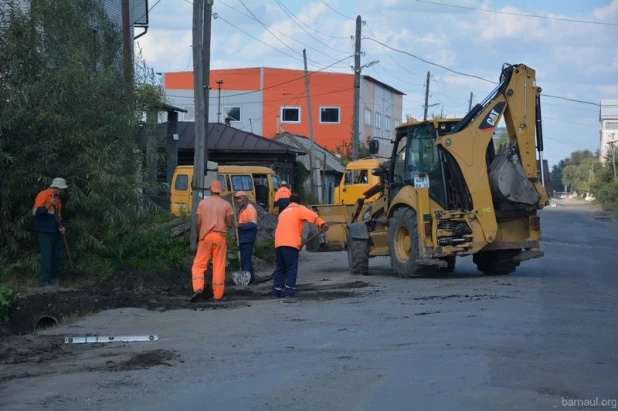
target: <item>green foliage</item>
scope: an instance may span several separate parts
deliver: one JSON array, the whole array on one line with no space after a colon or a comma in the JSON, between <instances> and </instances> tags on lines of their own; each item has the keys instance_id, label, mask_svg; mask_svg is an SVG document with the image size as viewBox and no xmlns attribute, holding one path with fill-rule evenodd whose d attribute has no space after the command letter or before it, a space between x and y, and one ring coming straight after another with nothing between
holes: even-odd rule
<instances>
[{"instance_id":1,"label":"green foliage","mask_svg":"<svg viewBox=\"0 0 618 411\"><path fill-rule=\"evenodd\" d=\"M294 179L292 189L293 192L300 195L301 199L304 201L307 195L305 188L305 184L309 177L309 172L302 162L297 161L294 165Z\"/></svg>"},{"instance_id":2,"label":"green foliage","mask_svg":"<svg viewBox=\"0 0 618 411\"><path fill-rule=\"evenodd\" d=\"M256 241L254 247L254 256L268 263L275 263L275 253L274 238L264 237L259 237Z\"/></svg>"},{"instance_id":3,"label":"green foliage","mask_svg":"<svg viewBox=\"0 0 618 411\"><path fill-rule=\"evenodd\" d=\"M168 213L160 213L143 219L131 225L118 228L107 232L103 243L117 245L108 252L103 251L96 254L99 258L97 264L105 264L112 262L116 264L126 264L143 271L151 271L162 272L172 269L182 269L183 258L189 248L189 233L175 237L170 235L170 227L160 223L163 218L171 218Z\"/></svg>"},{"instance_id":4,"label":"green foliage","mask_svg":"<svg viewBox=\"0 0 618 411\"><path fill-rule=\"evenodd\" d=\"M576 160L572 160L570 164L565 167L562 171L562 182L573 191L583 195L592 191L592 185L595 181L594 170L600 170L600 162L595 157L581 157Z\"/></svg>"},{"instance_id":5,"label":"green foliage","mask_svg":"<svg viewBox=\"0 0 618 411\"><path fill-rule=\"evenodd\" d=\"M0 320L5 323L8 323L9 319L9 315L12 308L17 300L17 294L16 290L0 285Z\"/></svg>"},{"instance_id":6,"label":"green foliage","mask_svg":"<svg viewBox=\"0 0 618 411\"><path fill-rule=\"evenodd\" d=\"M121 254L124 260L133 251L143 257L160 257L174 264L167 251L145 252L145 246L166 247L175 245L162 240L151 238L139 240L141 234L132 224L148 215L156 206L143 195L144 191L156 189L146 176L142 163L152 162L153 153L140 151L139 135L144 132L142 113L162 101L162 87L156 84L152 70L147 69L138 54L131 84L124 76L121 34L98 0L58 0L53 2L33 1L28 15L16 9L1 17L6 24L6 30L0 36L0 140L0 247L7 265L14 267L37 250L31 211L36 194L47 187L53 178L60 176L69 181L68 198L63 207L63 217L74 258L91 257L102 267L106 267ZM127 229L127 239L117 235ZM125 242L130 240L137 245L132 248Z\"/></svg>"},{"instance_id":7,"label":"green foliage","mask_svg":"<svg viewBox=\"0 0 618 411\"><path fill-rule=\"evenodd\" d=\"M496 139L492 140L494 141L494 146L496 151L503 145L508 143L509 142L508 133L505 131L501 131Z\"/></svg>"},{"instance_id":8,"label":"green foliage","mask_svg":"<svg viewBox=\"0 0 618 411\"><path fill-rule=\"evenodd\" d=\"M605 209L609 209L614 211L618 211L618 181L612 181L602 185L596 190L595 195L597 199Z\"/></svg>"}]
</instances>

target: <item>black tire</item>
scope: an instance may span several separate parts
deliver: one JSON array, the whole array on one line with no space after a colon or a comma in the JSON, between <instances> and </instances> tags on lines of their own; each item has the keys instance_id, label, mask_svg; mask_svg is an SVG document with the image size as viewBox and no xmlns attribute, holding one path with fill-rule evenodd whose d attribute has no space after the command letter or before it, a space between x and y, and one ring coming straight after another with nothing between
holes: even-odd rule
<instances>
[{"instance_id":1,"label":"black tire","mask_svg":"<svg viewBox=\"0 0 618 411\"><path fill-rule=\"evenodd\" d=\"M349 268L352 275L368 275L369 254L368 249L368 240L358 239L351 238L348 234L347 243L347 248Z\"/></svg>"},{"instance_id":2,"label":"black tire","mask_svg":"<svg viewBox=\"0 0 618 411\"><path fill-rule=\"evenodd\" d=\"M447 262L447 267L439 267L437 271L445 273L450 273L454 272L456 264L456 256L451 256L442 258L439 259Z\"/></svg>"},{"instance_id":3,"label":"black tire","mask_svg":"<svg viewBox=\"0 0 618 411\"><path fill-rule=\"evenodd\" d=\"M512 274L521 263L513 261L513 257L514 257L521 253L521 249L516 249L514 250L501 250L481 251L473 255L473 262L477 265L477 269L486 275L496 276L499 275L505 275Z\"/></svg>"},{"instance_id":4,"label":"black tire","mask_svg":"<svg viewBox=\"0 0 618 411\"><path fill-rule=\"evenodd\" d=\"M399 208L392 216L389 223L389 230L388 235L391 263L395 272L399 277L408 278L421 275L420 268L417 263L419 258L419 245L416 215L415 211L409 208Z\"/></svg>"}]
</instances>

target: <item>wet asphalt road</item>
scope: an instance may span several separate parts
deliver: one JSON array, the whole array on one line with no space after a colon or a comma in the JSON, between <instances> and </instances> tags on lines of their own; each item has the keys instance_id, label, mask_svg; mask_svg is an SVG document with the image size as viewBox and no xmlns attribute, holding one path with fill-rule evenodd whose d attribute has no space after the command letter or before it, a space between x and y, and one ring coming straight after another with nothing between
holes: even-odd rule
<instances>
[{"instance_id":1,"label":"wet asphalt road","mask_svg":"<svg viewBox=\"0 0 618 411\"><path fill-rule=\"evenodd\" d=\"M196 409L257 410L384 410L439 409L480 410L583 409L584 401L593 401L607 409L618 408L618 224L599 220L591 207L580 203L564 202L562 206L541 211L545 257L523 263L514 274L504 277L485 277L477 271L470 257L459 259L454 275L402 280L392 276L387 259L372 260L371 277L361 278L372 284L355 297L321 301L299 299L294 303L278 300L256 302L247 307L225 310L151 312L131 309L101 313L77 324L81 332L107 333L113 335L155 333L161 336L155 348L174 352L177 357L167 365L126 372L76 372L8 381L0 392L6 409L119 409L184 410ZM303 263L305 280L341 282L357 280L347 274L345 254L332 253L305 257ZM137 351L146 349L137 343L115 348L103 348L80 353L85 360L95 362L114 350Z\"/></svg>"}]
</instances>

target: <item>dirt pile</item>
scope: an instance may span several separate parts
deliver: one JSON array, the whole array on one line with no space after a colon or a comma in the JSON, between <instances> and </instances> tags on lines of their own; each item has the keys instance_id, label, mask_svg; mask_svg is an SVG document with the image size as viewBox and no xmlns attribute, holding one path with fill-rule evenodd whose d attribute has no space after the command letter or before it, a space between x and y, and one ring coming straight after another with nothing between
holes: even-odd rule
<instances>
[{"instance_id":1,"label":"dirt pile","mask_svg":"<svg viewBox=\"0 0 618 411\"><path fill-rule=\"evenodd\" d=\"M274 233L277 225L278 220L277 216L273 215L269 213L263 208L260 205L252 203L256 209L258 216L258 237L267 236L274 237Z\"/></svg>"}]
</instances>

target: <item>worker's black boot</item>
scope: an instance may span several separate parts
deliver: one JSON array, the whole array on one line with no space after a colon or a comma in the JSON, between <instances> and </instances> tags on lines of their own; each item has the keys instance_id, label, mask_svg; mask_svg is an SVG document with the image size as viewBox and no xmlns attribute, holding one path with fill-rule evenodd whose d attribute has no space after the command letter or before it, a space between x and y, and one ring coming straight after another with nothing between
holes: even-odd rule
<instances>
[{"instance_id":1,"label":"worker's black boot","mask_svg":"<svg viewBox=\"0 0 618 411\"><path fill-rule=\"evenodd\" d=\"M193 295L191 296L190 301L191 302L193 303L194 302L201 298L203 294L203 290L202 289L198 289L200 290L195 291Z\"/></svg>"}]
</instances>

